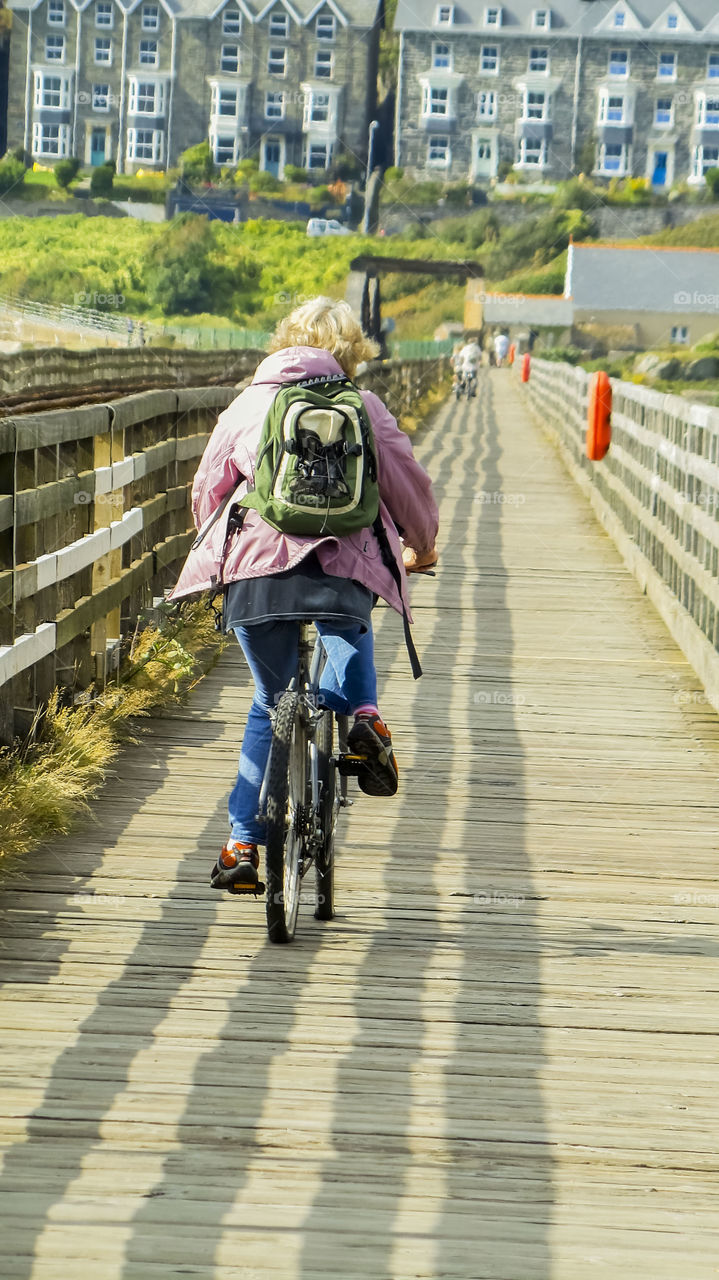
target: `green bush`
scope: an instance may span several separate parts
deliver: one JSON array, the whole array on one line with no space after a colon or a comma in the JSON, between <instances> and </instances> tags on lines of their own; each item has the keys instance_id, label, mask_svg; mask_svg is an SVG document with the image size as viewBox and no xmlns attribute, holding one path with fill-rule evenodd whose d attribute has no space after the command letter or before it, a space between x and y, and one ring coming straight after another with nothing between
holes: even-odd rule
<instances>
[{"instance_id":1,"label":"green bush","mask_svg":"<svg viewBox=\"0 0 719 1280\"><path fill-rule=\"evenodd\" d=\"M17 188L23 183L26 170L22 161L9 154L0 161L0 194L6 194Z\"/></svg>"},{"instance_id":2,"label":"green bush","mask_svg":"<svg viewBox=\"0 0 719 1280\"><path fill-rule=\"evenodd\" d=\"M554 207L563 210L577 209L586 210L596 207L601 198L590 184L579 179L572 179L558 184L552 200Z\"/></svg>"},{"instance_id":3,"label":"green bush","mask_svg":"<svg viewBox=\"0 0 719 1280\"><path fill-rule=\"evenodd\" d=\"M485 257L485 267L489 279L501 279L519 270L540 267L546 264L567 248L570 237L579 240L585 239L592 233L593 227L586 214L579 210L558 210L508 228L504 231L496 245L489 249Z\"/></svg>"},{"instance_id":4,"label":"green bush","mask_svg":"<svg viewBox=\"0 0 719 1280\"><path fill-rule=\"evenodd\" d=\"M236 177L240 180L246 180L251 174L256 173L259 169L259 161L254 157L246 157L239 162L236 171Z\"/></svg>"},{"instance_id":5,"label":"green bush","mask_svg":"<svg viewBox=\"0 0 719 1280\"><path fill-rule=\"evenodd\" d=\"M145 260L145 282L150 303L159 306L165 314L188 314L212 309L214 276L210 256L214 247L213 236L207 219L187 213L177 216L168 226L164 235L156 240L147 253Z\"/></svg>"},{"instance_id":6,"label":"green bush","mask_svg":"<svg viewBox=\"0 0 719 1280\"><path fill-rule=\"evenodd\" d=\"M320 185L309 190L308 195L308 201L313 208L328 204L332 199L331 193L326 185Z\"/></svg>"},{"instance_id":7,"label":"green bush","mask_svg":"<svg viewBox=\"0 0 719 1280\"><path fill-rule=\"evenodd\" d=\"M707 186L715 199L719 198L719 168L713 167L707 171L705 176Z\"/></svg>"},{"instance_id":8,"label":"green bush","mask_svg":"<svg viewBox=\"0 0 719 1280\"><path fill-rule=\"evenodd\" d=\"M249 175L249 188L252 193L271 193L281 191L283 186L282 182L275 176L268 172L264 171L258 171Z\"/></svg>"},{"instance_id":9,"label":"green bush","mask_svg":"<svg viewBox=\"0 0 719 1280\"><path fill-rule=\"evenodd\" d=\"M81 166L80 160L76 157L69 157L69 158L61 160L54 166L54 175L58 186L62 189L67 190L78 174Z\"/></svg>"},{"instance_id":10,"label":"green bush","mask_svg":"<svg viewBox=\"0 0 719 1280\"><path fill-rule=\"evenodd\" d=\"M363 167L357 157L344 153L339 155L332 161L329 171L329 176L332 181L351 181L356 180L363 176Z\"/></svg>"},{"instance_id":11,"label":"green bush","mask_svg":"<svg viewBox=\"0 0 719 1280\"><path fill-rule=\"evenodd\" d=\"M209 183L216 171L212 153L208 142L202 142L185 150L180 157L181 174L184 180L189 183Z\"/></svg>"},{"instance_id":12,"label":"green bush","mask_svg":"<svg viewBox=\"0 0 719 1280\"><path fill-rule=\"evenodd\" d=\"M90 184L90 192L93 197L108 198L112 195L114 176L113 169L108 165L102 165L94 168L91 175Z\"/></svg>"},{"instance_id":13,"label":"green bush","mask_svg":"<svg viewBox=\"0 0 719 1280\"><path fill-rule=\"evenodd\" d=\"M404 169L394 166L390 166L385 170L384 179L386 183L394 183L403 180L404 176Z\"/></svg>"},{"instance_id":14,"label":"green bush","mask_svg":"<svg viewBox=\"0 0 719 1280\"><path fill-rule=\"evenodd\" d=\"M453 208L461 208L468 207L471 199L471 192L472 188L467 184L461 183L453 185L447 187L443 194L447 204Z\"/></svg>"},{"instance_id":15,"label":"green bush","mask_svg":"<svg viewBox=\"0 0 719 1280\"><path fill-rule=\"evenodd\" d=\"M308 174L306 169L292 164L286 164L284 171L285 179L290 182L303 183L307 181Z\"/></svg>"}]
</instances>

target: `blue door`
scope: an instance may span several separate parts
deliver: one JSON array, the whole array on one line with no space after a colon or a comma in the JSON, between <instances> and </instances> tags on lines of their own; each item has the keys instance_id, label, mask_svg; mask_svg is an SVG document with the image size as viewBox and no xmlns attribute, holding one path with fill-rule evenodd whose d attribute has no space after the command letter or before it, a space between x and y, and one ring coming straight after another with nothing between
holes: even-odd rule
<instances>
[{"instance_id":1,"label":"blue door","mask_svg":"<svg viewBox=\"0 0 719 1280\"><path fill-rule=\"evenodd\" d=\"M98 166L105 164L106 150L106 132L104 128L93 128L91 135L90 160L91 166Z\"/></svg>"},{"instance_id":2,"label":"blue door","mask_svg":"<svg viewBox=\"0 0 719 1280\"><path fill-rule=\"evenodd\" d=\"M665 186L667 181L668 156L668 152L655 152L654 161L654 169L652 179L652 185L659 187Z\"/></svg>"},{"instance_id":3,"label":"blue door","mask_svg":"<svg viewBox=\"0 0 719 1280\"><path fill-rule=\"evenodd\" d=\"M271 141L266 141L264 145L264 170L275 177L279 177L279 173L281 156L281 148L279 142Z\"/></svg>"}]
</instances>

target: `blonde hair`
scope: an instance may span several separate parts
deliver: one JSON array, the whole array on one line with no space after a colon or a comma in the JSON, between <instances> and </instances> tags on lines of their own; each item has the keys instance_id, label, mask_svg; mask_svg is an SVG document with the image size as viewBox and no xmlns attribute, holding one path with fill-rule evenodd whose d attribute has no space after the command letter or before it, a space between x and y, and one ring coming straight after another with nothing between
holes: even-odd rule
<instances>
[{"instance_id":1,"label":"blonde hair","mask_svg":"<svg viewBox=\"0 0 719 1280\"><path fill-rule=\"evenodd\" d=\"M379 353L379 346L365 336L348 303L324 297L317 297L305 302L280 321L269 345L270 353L296 346L307 346L326 350L334 356L348 377L353 377L359 364L376 358Z\"/></svg>"}]
</instances>

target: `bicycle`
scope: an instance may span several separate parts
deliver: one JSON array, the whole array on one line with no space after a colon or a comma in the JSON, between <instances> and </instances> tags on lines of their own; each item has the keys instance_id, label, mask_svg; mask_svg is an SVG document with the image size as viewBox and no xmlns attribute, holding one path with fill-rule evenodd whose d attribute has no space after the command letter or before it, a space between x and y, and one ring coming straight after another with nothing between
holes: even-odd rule
<instances>
[{"instance_id":1,"label":"bicycle","mask_svg":"<svg viewBox=\"0 0 719 1280\"><path fill-rule=\"evenodd\" d=\"M316 919L326 921L334 916L334 853L335 831L339 809L353 803L348 797L347 777L359 774L363 759L346 751L349 717L337 715L321 704L319 682L326 657L319 636L312 642L309 621L301 624L297 671L286 691L280 695L273 717L272 744L260 795L260 816L266 824L266 912L269 940L280 945L294 940L303 880L314 864L316 875ZM335 751L335 721L337 721L337 755Z\"/></svg>"}]
</instances>

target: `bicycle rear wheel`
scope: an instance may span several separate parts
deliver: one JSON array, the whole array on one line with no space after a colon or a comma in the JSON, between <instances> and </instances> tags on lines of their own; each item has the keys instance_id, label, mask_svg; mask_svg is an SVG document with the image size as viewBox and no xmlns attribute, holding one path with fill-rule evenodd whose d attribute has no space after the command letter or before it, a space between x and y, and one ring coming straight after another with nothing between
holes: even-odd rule
<instances>
[{"instance_id":1,"label":"bicycle rear wheel","mask_svg":"<svg viewBox=\"0 0 719 1280\"><path fill-rule=\"evenodd\" d=\"M322 842L315 855L316 880L316 899L315 918L319 920L331 920L334 915L334 839L340 796L337 768L333 761L334 716L328 709L323 715L316 732L315 741L320 798Z\"/></svg>"},{"instance_id":2,"label":"bicycle rear wheel","mask_svg":"<svg viewBox=\"0 0 719 1280\"><path fill-rule=\"evenodd\" d=\"M308 744L301 717L299 698L296 693L285 693L279 701L275 718L269 764L267 797L266 856L267 887L266 908L268 935L272 943L287 943L292 941L295 932L301 887L301 868L304 852L308 791Z\"/></svg>"}]
</instances>

